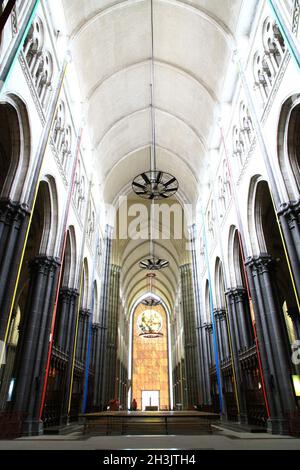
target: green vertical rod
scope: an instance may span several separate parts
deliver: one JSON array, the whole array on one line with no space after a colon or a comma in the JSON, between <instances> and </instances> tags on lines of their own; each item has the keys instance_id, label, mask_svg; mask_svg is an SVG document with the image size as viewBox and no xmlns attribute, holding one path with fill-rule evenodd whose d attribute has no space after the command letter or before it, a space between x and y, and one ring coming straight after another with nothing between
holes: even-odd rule
<instances>
[{"instance_id":1,"label":"green vertical rod","mask_svg":"<svg viewBox=\"0 0 300 470\"><path fill-rule=\"evenodd\" d=\"M8 82L23 45L28 33L31 26L40 2L40 0L34 0L32 8L28 12L15 43L15 45L12 50L5 65L0 77L0 94L2 94L4 88L7 83Z\"/></svg>"}]
</instances>

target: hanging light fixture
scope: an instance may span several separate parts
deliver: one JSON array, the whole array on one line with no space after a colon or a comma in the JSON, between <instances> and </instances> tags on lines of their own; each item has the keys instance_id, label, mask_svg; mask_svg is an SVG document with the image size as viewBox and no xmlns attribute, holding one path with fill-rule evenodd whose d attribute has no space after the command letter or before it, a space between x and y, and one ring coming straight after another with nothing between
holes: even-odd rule
<instances>
[{"instance_id":1,"label":"hanging light fixture","mask_svg":"<svg viewBox=\"0 0 300 470\"><path fill-rule=\"evenodd\" d=\"M146 306L151 307L157 306L161 304L161 300L157 299L154 295L155 295L154 290L154 281L156 277L156 274L154 273L148 273L146 276L146 277L149 281L149 296L145 298L142 302L142 304Z\"/></svg>"},{"instance_id":2,"label":"hanging light fixture","mask_svg":"<svg viewBox=\"0 0 300 470\"><path fill-rule=\"evenodd\" d=\"M150 150L150 170L143 173L135 177L132 184L133 191L140 197L144 199L148 199L152 201L151 210L153 207L155 200L166 199L174 195L177 191L179 186L176 178L170 174L156 169L156 134L155 119L154 96L154 32L153 9L153 0L151 0L151 72L150 89L152 136L152 142ZM150 256L144 259L139 262L139 268L152 271L157 271L169 267L169 261L156 257L154 251L155 250L152 234L152 222L150 219L150 227L151 227L149 235L150 243ZM151 218L152 216L152 209L151 211Z\"/></svg>"},{"instance_id":3,"label":"hanging light fixture","mask_svg":"<svg viewBox=\"0 0 300 470\"><path fill-rule=\"evenodd\" d=\"M151 0L151 75L150 90L152 135L152 142L150 152L150 170L142 173L134 178L132 185L133 191L140 197L146 199L153 200L166 199L174 195L177 191L179 187L177 179L172 175L156 169L156 132L155 119L154 96L154 32L153 9L153 0Z\"/></svg>"},{"instance_id":4,"label":"hanging light fixture","mask_svg":"<svg viewBox=\"0 0 300 470\"><path fill-rule=\"evenodd\" d=\"M169 266L169 262L166 260L158 258L149 257L141 261L140 261L139 265L141 269L144 269L152 271L159 270L165 268Z\"/></svg>"},{"instance_id":5,"label":"hanging light fixture","mask_svg":"<svg viewBox=\"0 0 300 470\"><path fill-rule=\"evenodd\" d=\"M149 289L150 295L141 303L146 306L150 309L145 309L139 316L137 320L137 324L139 336L146 338L157 338L163 336L162 330L163 322L162 317L158 311L153 308L159 305L162 302L154 297L154 281L156 277L156 273L148 273L146 277L149 279Z\"/></svg>"}]
</instances>

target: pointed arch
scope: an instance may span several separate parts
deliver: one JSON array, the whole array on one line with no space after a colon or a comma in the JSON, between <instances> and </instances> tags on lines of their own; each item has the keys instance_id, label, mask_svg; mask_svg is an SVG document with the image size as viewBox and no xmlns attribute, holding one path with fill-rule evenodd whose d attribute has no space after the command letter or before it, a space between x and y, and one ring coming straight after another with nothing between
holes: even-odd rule
<instances>
[{"instance_id":1,"label":"pointed arch","mask_svg":"<svg viewBox=\"0 0 300 470\"><path fill-rule=\"evenodd\" d=\"M298 200L300 192L300 93L288 98L283 104L280 115L278 129L278 137L277 148L279 165L288 198L291 200Z\"/></svg>"},{"instance_id":2,"label":"pointed arch","mask_svg":"<svg viewBox=\"0 0 300 470\"><path fill-rule=\"evenodd\" d=\"M222 262L219 257L216 258L215 267L215 291L216 305L215 305L217 309L221 309L225 308L226 301L225 300L225 286L223 268Z\"/></svg>"},{"instance_id":3,"label":"pointed arch","mask_svg":"<svg viewBox=\"0 0 300 470\"><path fill-rule=\"evenodd\" d=\"M0 196L9 198L13 200L23 202L21 197L24 197L24 188L30 162L31 144L31 139L29 121L26 105L20 98L13 94L7 94L0 102L0 162L1 166L0 183Z\"/></svg>"},{"instance_id":4,"label":"pointed arch","mask_svg":"<svg viewBox=\"0 0 300 470\"><path fill-rule=\"evenodd\" d=\"M56 183L54 177L47 175L42 178L38 192L38 197L40 193L40 202L43 206L44 213L43 226L43 230L40 248L40 254L46 254L53 257L56 253L56 248L58 232L58 223L59 219L58 206L58 199Z\"/></svg>"},{"instance_id":5,"label":"pointed arch","mask_svg":"<svg viewBox=\"0 0 300 470\"><path fill-rule=\"evenodd\" d=\"M62 281L62 286L67 287L74 287L76 270L77 254L76 244L75 231L73 226L68 227L67 235L66 246L65 250L64 261Z\"/></svg>"},{"instance_id":6,"label":"pointed arch","mask_svg":"<svg viewBox=\"0 0 300 470\"><path fill-rule=\"evenodd\" d=\"M87 309L89 306L89 269L88 262L87 258L84 258L83 271L82 285L81 288L82 288L81 305L82 308Z\"/></svg>"}]
</instances>

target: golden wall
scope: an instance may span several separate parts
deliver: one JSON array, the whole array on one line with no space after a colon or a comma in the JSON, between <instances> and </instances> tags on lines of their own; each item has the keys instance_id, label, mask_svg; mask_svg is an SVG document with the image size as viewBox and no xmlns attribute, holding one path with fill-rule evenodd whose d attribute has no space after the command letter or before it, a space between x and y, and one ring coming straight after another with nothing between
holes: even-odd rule
<instances>
[{"instance_id":1,"label":"golden wall","mask_svg":"<svg viewBox=\"0 0 300 470\"><path fill-rule=\"evenodd\" d=\"M163 410L169 409L169 385L168 362L168 343L167 316L164 308L160 305L156 307L150 307L161 315L162 321L162 327L160 331L162 336L155 338L146 338L139 335L140 331L138 329L137 322L139 317L142 312L150 308L140 304L135 311L133 319L133 355L132 398L136 398L138 410L142 408L142 391L160 391L160 409Z\"/></svg>"}]
</instances>

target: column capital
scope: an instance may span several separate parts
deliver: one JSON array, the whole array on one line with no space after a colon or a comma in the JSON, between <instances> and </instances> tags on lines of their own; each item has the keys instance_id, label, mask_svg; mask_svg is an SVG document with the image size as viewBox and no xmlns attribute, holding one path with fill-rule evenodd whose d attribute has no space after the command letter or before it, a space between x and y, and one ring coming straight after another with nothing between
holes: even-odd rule
<instances>
[{"instance_id":1,"label":"column capital","mask_svg":"<svg viewBox=\"0 0 300 470\"><path fill-rule=\"evenodd\" d=\"M292 229L296 227L294 226L298 223L300 216L300 199L297 201L289 201L281 204L279 209L277 213L279 217L283 217L286 218L289 228Z\"/></svg>"},{"instance_id":2,"label":"column capital","mask_svg":"<svg viewBox=\"0 0 300 470\"><path fill-rule=\"evenodd\" d=\"M214 309L214 314L216 319L221 320L225 318L226 314L226 310L224 308L220 308L218 309Z\"/></svg>"},{"instance_id":3,"label":"column capital","mask_svg":"<svg viewBox=\"0 0 300 470\"><path fill-rule=\"evenodd\" d=\"M30 215L30 211L27 205L22 203L13 201L8 198L0 198L0 221L10 225L14 223L21 223L25 218L25 217Z\"/></svg>"},{"instance_id":4,"label":"column capital","mask_svg":"<svg viewBox=\"0 0 300 470\"><path fill-rule=\"evenodd\" d=\"M80 315L85 318L89 318L91 314L91 311L89 309L85 308L81 308L79 312Z\"/></svg>"},{"instance_id":5,"label":"column capital","mask_svg":"<svg viewBox=\"0 0 300 470\"><path fill-rule=\"evenodd\" d=\"M187 263L189 264L181 265L179 268L182 274L186 274L190 269L191 271L191 264Z\"/></svg>"},{"instance_id":6,"label":"column capital","mask_svg":"<svg viewBox=\"0 0 300 470\"><path fill-rule=\"evenodd\" d=\"M61 287L59 295L60 295L60 298L65 299L70 299L75 298L79 296L79 294L78 290L64 286L65 287Z\"/></svg>"},{"instance_id":7,"label":"column capital","mask_svg":"<svg viewBox=\"0 0 300 470\"><path fill-rule=\"evenodd\" d=\"M230 297L228 298L234 297L235 293L235 289L237 288L232 287L234 288L230 288L225 291L225 296Z\"/></svg>"},{"instance_id":8,"label":"column capital","mask_svg":"<svg viewBox=\"0 0 300 470\"><path fill-rule=\"evenodd\" d=\"M207 333L210 334L212 333L213 329L212 323L206 323L203 325Z\"/></svg>"},{"instance_id":9,"label":"column capital","mask_svg":"<svg viewBox=\"0 0 300 470\"><path fill-rule=\"evenodd\" d=\"M246 293L246 291L244 287L237 286L237 287L233 289L233 294L236 300L236 301L241 302L243 301Z\"/></svg>"},{"instance_id":10,"label":"column capital","mask_svg":"<svg viewBox=\"0 0 300 470\"><path fill-rule=\"evenodd\" d=\"M96 331L101 329L101 325L98 323L93 323L92 326L93 331Z\"/></svg>"},{"instance_id":11,"label":"column capital","mask_svg":"<svg viewBox=\"0 0 300 470\"><path fill-rule=\"evenodd\" d=\"M121 270L121 266L115 264L111 264L110 266L111 272L112 275L116 275L120 274Z\"/></svg>"},{"instance_id":12,"label":"column capital","mask_svg":"<svg viewBox=\"0 0 300 470\"><path fill-rule=\"evenodd\" d=\"M54 271L61 265L60 261L57 257L53 257L45 255L38 255L28 263L31 271L40 270L38 271L43 272L45 273L50 271Z\"/></svg>"},{"instance_id":13,"label":"column capital","mask_svg":"<svg viewBox=\"0 0 300 470\"><path fill-rule=\"evenodd\" d=\"M245 264L251 269L253 275L254 274L256 270L259 274L266 272L268 272L274 265L275 260L272 256L266 253L265 254L261 254L261 255L248 258Z\"/></svg>"}]
</instances>

